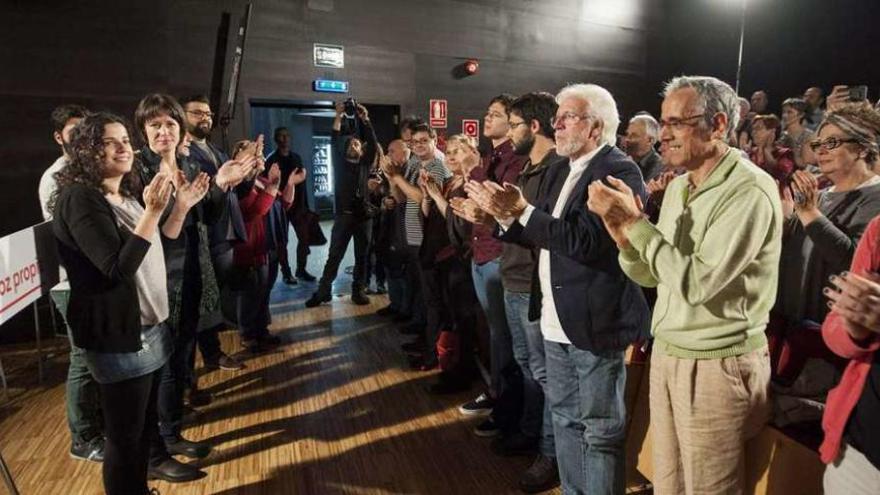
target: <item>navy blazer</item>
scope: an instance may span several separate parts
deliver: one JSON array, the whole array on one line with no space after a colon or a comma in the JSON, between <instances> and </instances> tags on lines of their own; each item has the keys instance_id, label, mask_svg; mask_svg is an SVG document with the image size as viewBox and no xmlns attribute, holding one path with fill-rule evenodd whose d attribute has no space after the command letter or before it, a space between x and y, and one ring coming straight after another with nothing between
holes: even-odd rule
<instances>
[{"instance_id":1,"label":"navy blazer","mask_svg":"<svg viewBox=\"0 0 880 495\"><path fill-rule=\"evenodd\" d=\"M248 239L236 192L236 188L230 188L226 195L226 208L224 216L210 230L212 255L217 255L232 249L232 242L244 242ZM206 155L199 146L191 143L189 159L198 164L203 171L213 178L217 174L218 168L212 159ZM230 159L228 155L208 141L208 146L217 158L217 162L221 165ZM233 238L229 236L231 231Z\"/></svg>"},{"instance_id":2,"label":"navy blazer","mask_svg":"<svg viewBox=\"0 0 880 495\"><path fill-rule=\"evenodd\" d=\"M554 302L564 333L577 348L597 352L620 351L632 343L648 337L650 326L650 310L640 287L623 273L618 262L618 250L599 217L586 208L587 188L594 180L601 180L611 175L623 181L644 200L645 188L640 170L632 160L616 147L604 146L593 158L570 194L559 218L553 218L552 212L570 170L570 159L557 162L548 169L531 216L525 228L517 221L505 232L498 232L502 240L548 250ZM541 293L536 262L532 279L530 318L535 319L540 316Z\"/></svg>"}]
</instances>

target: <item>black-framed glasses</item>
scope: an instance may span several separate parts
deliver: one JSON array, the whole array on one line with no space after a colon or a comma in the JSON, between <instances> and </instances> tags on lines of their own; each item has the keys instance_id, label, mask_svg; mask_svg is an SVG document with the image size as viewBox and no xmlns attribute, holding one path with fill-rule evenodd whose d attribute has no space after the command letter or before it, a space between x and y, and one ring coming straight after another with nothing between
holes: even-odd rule
<instances>
[{"instance_id":1,"label":"black-framed glasses","mask_svg":"<svg viewBox=\"0 0 880 495\"><path fill-rule=\"evenodd\" d=\"M700 123L692 120L705 116L705 113L701 113L680 118L660 119L659 124L660 128L668 127L676 131L682 130L685 127L694 127Z\"/></svg>"},{"instance_id":2,"label":"black-framed glasses","mask_svg":"<svg viewBox=\"0 0 880 495\"><path fill-rule=\"evenodd\" d=\"M566 112L561 115L558 115L551 118L551 126L556 128L558 124L563 123L566 125L574 125L578 123L583 120L586 120L590 118L589 114L577 114L573 112Z\"/></svg>"},{"instance_id":3,"label":"black-framed glasses","mask_svg":"<svg viewBox=\"0 0 880 495\"><path fill-rule=\"evenodd\" d=\"M811 141L809 144L810 149L814 152L818 152L819 148L823 148L827 151L831 151L839 147L845 143L858 143L858 139L848 138L843 138L832 136L822 140L816 139Z\"/></svg>"},{"instance_id":4,"label":"black-framed glasses","mask_svg":"<svg viewBox=\"0 0 880 495\"><path fill-rule=\"evenodd\" d=\"M186 110L186 113L188 113L193 115L200 119L209 118L213 118L215 114L214 113L209 111L193 110Z\"/></svg>"}]
</instances>

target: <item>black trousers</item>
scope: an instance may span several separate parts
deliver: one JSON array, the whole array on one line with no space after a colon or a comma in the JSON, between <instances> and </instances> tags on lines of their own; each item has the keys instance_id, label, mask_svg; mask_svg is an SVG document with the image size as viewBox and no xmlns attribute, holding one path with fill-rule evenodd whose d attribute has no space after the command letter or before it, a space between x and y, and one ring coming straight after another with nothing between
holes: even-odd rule
<instances>
[{"instance_id":1,"label":"black trousers","mask_svg":"<svg viewBox=\"0 0 880 495\"><path fill-rule=\"evenodd\" d=\"M320 282L319 290L329 293L333 282L337 275L339 266L344 256L350 241L354 238L354 246L355 264L352 283L352 290L364 289L366 282L366 262L367 250L371 233L371 219L358 215L343 212L336 217L332 229L328 256Z\"/></svg>"},{"instance_id":2,"label":"black trousers","mask_svg":"<svg viewBox=\"0 0 880 495\"><path fill-rule=\"evenodd\" d=\"M431 356L436 357L436 343L441 331L450 331L459 334L460 344L460 365L472 366L475 329L477 318L475 311L479 304L474 291L469 261L454 256L428 267L422 265L422 292L426 313L425 337Z\"/></svg>"},{"instance_id":3,"label":"black trousers","mask_svg":"<svg viewBox=\"0 0 880 495\"><path fill-rule=\"evenodd\" d=\"M157 464L169 456L159 435L157 415L157 396L161 370L117 383L100 385L102 409L105 423L105 455L102 468L105 493L109 495L120 495L143 494L147 492L147 470L150 463Z\"/></svg>"}]
</instances>

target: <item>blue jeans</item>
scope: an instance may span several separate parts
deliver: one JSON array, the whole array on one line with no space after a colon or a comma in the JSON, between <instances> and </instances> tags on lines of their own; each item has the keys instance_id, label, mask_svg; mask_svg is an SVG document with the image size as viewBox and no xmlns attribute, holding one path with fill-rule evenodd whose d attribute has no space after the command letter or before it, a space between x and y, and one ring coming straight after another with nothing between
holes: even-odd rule
<instances>
[{"instance_id":1,"label":"blue jeans","mask_svg":"<svg viewBox=\"0 0 880 495\"><path fill-rule=\"evenodd\" d=\"M544 343L539 321L529 321L528 316L530 294L504 290L506 316L511 335L513 355L522 372L523 378L523 413L520 423L521 432L528 437L539 438L539 450L542 455L555 458L555 451L552 420L549 407L549 402L545 400L547 377Z\"/></svg>"},{"instance_id":2,"label":"blue jeans","mask_svg":"<svg viewBox=\"0 0 880 495\"><path fill-rule=\"evenodd\" d=\"M608 494L623 495L625 486L625 421L626 413L624 401L625 376L624 353L620 351L599 354L579 349L571 345L545 341L545 350L547 366L547 394L553 421L557 457L563 494Z\"/></svg>"},{"instance_id":3,"label":"blue jeans","mask_svg":"<svg viewBox=\"0 0 880 495\"><path fill-rule=\"evenodd\" d=\"M491 380L490 387L493 397L498 398L502 392L501 377L501 372L513 359L512 343L504 306L504 293L500 273L500 261L496 259L481 265L472 262L473 282L477 298L485 314L490 333L490 370Z\"/></svg>"},{"instance_id":4,"label":"blue jeans","mask_svg":"<svg viewBox=\"0 0 880 495\"><path fill-rule=\"evenodd\" d=\"M103 434L102 417L99 386L88 369L85 358L85 350L76 346L73 342L69 326L67 332L70 339L70 359L66 383L66 394L65 401L68 423L73 442L87 442ZM54 304L64 319L66 327L66 314L69 301L70 289L53 289L50 293Z\"/></svg>"}]
</instances>

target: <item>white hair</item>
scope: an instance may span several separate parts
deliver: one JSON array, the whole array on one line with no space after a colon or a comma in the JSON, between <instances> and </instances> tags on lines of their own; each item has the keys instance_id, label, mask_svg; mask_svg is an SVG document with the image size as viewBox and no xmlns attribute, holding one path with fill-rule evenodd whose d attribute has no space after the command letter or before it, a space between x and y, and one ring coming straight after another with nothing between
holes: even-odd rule
<instances>
[{"instance_id":1,"label":"white hair","mask_svg":"<svg viewBox=\"0 0 880 495\"><path fill-rule=\"evenodd\" d=\"M677 90L688 88L694 89L698 96L698 103L704 111L703 119L709 129L713 127L713 117L720 112L727 116L728 124L728 139L735 138L735 130L739 123L740 100L736 93L730 85L716 78L708 76L680 76L674 78L666 84L663 95L665 97Z\"/></svg>"},{"instance_id":2,"label":"white hair","mask_svg":"<svg viewBox=\"0 0 880 495\"><path fill-rule=\"evenodd\" d=\"M608 144L614 146L617 139L617 131L620 124L620 119L616 103L611 93L603 87L593 84L571 84L560 90L556 97L556 103L561 104L565 99L576 98L588 102L590 116L603 121L603 131L599 141L599 145Z\"/></svg>"},{"instance_id":3,"label":"white hair","mask_svg":"<svg viewBox=\"0 0 880 495\"><path fill-rule=\"evenodd\" d=\"M629 124L640 122L644 125L647 135L656 143L659 139L660 127L658 121L652 116L649 114L643 113L635 116L630 119Z\"/></svg>"}]
</instances>

